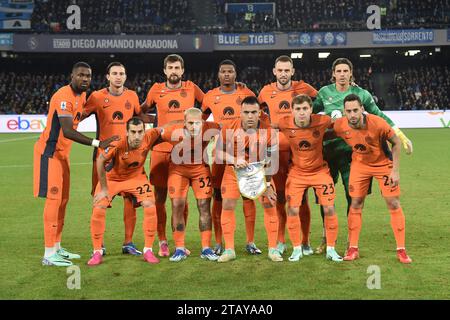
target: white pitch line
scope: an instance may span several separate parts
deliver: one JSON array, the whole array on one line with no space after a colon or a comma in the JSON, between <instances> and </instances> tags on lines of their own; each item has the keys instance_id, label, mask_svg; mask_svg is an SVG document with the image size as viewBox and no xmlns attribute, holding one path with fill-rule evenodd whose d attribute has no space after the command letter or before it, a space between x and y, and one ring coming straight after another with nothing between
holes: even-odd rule
<instances>
[{"instance_id":1,"label":"white pitch line","mask_svg":"<svg viewBox=\"0 0 450 320\"><path fill-rule=\"evenodd\" d=\"M24 140L30 139L34 139L39 137L39 135L36 136L26 137L11 139L0 140L0 143L9 142Z\"/></svg>"},{"instance_id":2,"label":"white pitch line","mask_svg":"<svg viewBox=\"0 0 450 320\"><path fill-rule=\"evenodd\" d=\"M25 164L23 165L0 165L0 169L13 168L26 168L34 166L31 164ZM93 163L91 162L82 162L80 163L70 163L70 166L86 165L90 165ZM146 166L147 165L149 161L147 158L146 162Z\"/></svg>"},{"instance_id":3,"label":"white pitch line","mask_svg":"<svg viewBox=\"0 0 450 320\"><path fill-rule=\"evenodd\" d=\"M0 169L5 168L24 168L31 167L34 165L28 164L24 165L0 165ZM84 162L80 163L73 163L69 164L72 166L83 165L89 165L93 163L91 162Z\"/></svg>"}]
</instances>

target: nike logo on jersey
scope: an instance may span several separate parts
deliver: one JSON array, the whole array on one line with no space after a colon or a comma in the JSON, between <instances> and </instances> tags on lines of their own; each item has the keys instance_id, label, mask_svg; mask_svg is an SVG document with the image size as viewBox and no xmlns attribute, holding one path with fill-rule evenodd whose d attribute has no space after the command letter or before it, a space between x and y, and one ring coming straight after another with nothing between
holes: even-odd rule
<instances>
[{"instance_id":1,"label":"nike logo on jersey","mask_svg":"<svg viewBox=\"0 0 450 320\"><path fill-rule=\"evenodd\" d=\"M105 109L109 107L109 105L107 106L103 106L103 109Z\"/></svg>"}]
</instances>

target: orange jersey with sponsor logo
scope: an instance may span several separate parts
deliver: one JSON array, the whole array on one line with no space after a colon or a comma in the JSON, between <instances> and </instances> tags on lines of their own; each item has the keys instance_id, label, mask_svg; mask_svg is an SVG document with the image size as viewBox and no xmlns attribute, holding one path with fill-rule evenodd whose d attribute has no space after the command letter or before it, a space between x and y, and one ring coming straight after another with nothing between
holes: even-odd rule
<instances>
[{"instance_id":1,"label":"orange jersey with sponsor logo","mask_svg":"<svg viewBox=\"0 0 450 320\"><path fill-rule=\"evenodd\" d=\"M47 119L46 127L38 139L38 144L37 149L39 153L44 154L50 157L56 156L60 158L68 158L70 153L71 147L73 141L64 137L59 118L66 117L72 118L73 122L73 129L77 129L79 123L82 115L83 107L86 102L86 94L85 92L78 94L73 91L70 85L66 85L59 89L51 98Z\"/></svg>"},{"instance_id":2,"label":"orange jersey with sponsor logo","mask_svg":"<svg viewBox=\"0 0 450 320\"><path fill-rule=\"evenodd\" d=\"M105 158L107 163L106 167L108 180L123 181L130 179L145 173L144 166L148 153L150 149L160 136L161 130L158 128L154 128L146 131L140 147L133 149L129 149L128 142L126 138L119 141L117 145L102 150L102 154Z\"/></svg>"},{"instance_id":3,"label":"orange jersey with sponsor logo","mask_svg":"<svg viewBox=\"0 0 450 320\"><path fill-rule=\"evenodd\" d=\"M141 110L138 97L135 91L125 88L122 94L117 96L110 93L108 87L94 92L89 97L84 107L84 113L89 115L95 113L97 125L97 137L99 140L103 140L112 136L117 135L124 139L126 136L126 122L134 116L140 114Z\"/></svg>"},{"instance_id":4,"label":"orange jersey with sponsor logo","mask_svg":"<svg viewBox=\"0 0 450 320\"><path fill-rule=\"evenodd\" d=\"M156 83L150 88L145 102L148 106L156 108L156 114L157 118L155 126L161 126L173 121L184 119L184 111L195 106L197 100L200 104L203 100L204 93L202 91L197 85L190 81L181 81L181 87L176 89L169 89L166 85L166 83ZM168 143L162 143L154 148L155 151L170 152L172 148L172 145Z\"/></svg>"},{"instance_id":5,"label":"orange jersey with sponsor logo","mask_svg":"<svg viewBox=\"0 0 450 320\"><path fill-rule=\"evenodd\" d=\"M274 131L271 127L269 123L260 120L257 130L249 130L245 131L242 127L241 119L237 119L222 128L220 139L216 147L216 148L220 148L225 152L236 157L244 155L246 162L252 162L261 161L265 158L267 151L277 147L277 142L276 135L273 135Z\"/></svg>"},{"instance_id":6,"label":"orange jersey with sponsor logo","mask_svg":"<svg viewBox=\"0 0 450 320\"><path fill-rule=\"evenodd\" d=\"M207 92L204 97L202 105L202 111L205 113L213 113L214 121L222 124L223 125L227 125L236 119L239 119L240 117L241 104L243 99L248 96L256 96L251 90L245 87L236 86L236 89L231 92L226 92L222 90L218 87Z\"/></svg>"},{"instance_id":7,"label":"orange jersey with sponsor logo","mask_svg":"<svg viewBox=\"0 0 450 320\"><path fill-rule=\"evenodd\" d=\"M323 137L327 129L331 127L331 120L330 116L312 114L309 127L303 128L298 127L294 122L293 116L287 116L280 119L279 124L280 131L284 134L288 141L291 149L294 168L305 174L313 174L322 169L329 167L323 158Z\"/></svg>"},{"instance_id":8,"label":"orange jersey with sponsor logo","mask_svg":"<svg viewBox=\"0 0 450 320\"><path fill-rule=\"evenodd\" d=\"M171 125L163 129L161 136L162 140L167 142L174 146L172 153L171 161L175 164L189 167L192 166L196 166L199 164L207 164L203 156L208 145L212 137L219 134L220 125L215 122L203 122L202 133L198 136L194 138L186 138L186 130L183 123ZM188 158L184 158L184 151L188 151L190 154Z\"/></svg>"},{"instance_id":9,"label":"orange jersey with sponsor logo","mask_svg":"<svg viewBox=\"0 0 450 320\"><path fill-rule=\"evenodd\" d=\"M375 166L383 166L391 164L391 154L386 141L395 135L394 131L390 125L382 118L372 114L368 114L364 115L365 126L360 129L354 129L349 126L347 118L344 117L337 120L334 124L334 130L337 136L341 137L347 144L351 146L353 150L352 157L352 164L358 165Z\"/></svg>"},{"instance_id":10,"label":"orange jersey with sponsor logo","mask_svg":"<svg viewBox=\"0 0 450 320\"><path fill-rule=\"evenodd\" d=\"M291 114L291 102L293 98L298 95L303 94L307 95L313 98L317 96L318 91L310 85L306 83L302 80L298 81L292 81L292 84L290 88L285 90L279 90L277 87L276 82L267 85L262 88L259 94L258 99L261 104L266 104L268 108L270 117L270 121L277 125L280 119Z\"/></svg>"}]
</instances>

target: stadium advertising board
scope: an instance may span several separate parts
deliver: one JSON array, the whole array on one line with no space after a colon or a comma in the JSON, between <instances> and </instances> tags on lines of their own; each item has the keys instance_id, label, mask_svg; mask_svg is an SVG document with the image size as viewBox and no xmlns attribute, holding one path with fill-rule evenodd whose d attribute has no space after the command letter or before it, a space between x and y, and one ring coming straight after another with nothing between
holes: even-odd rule
<instances>
[{"instance_id":1,"label":"stadium advertising board","mask_svg":"<svg viewBox=\"0 0 450 320\"><path fill-rule=\"evenodd\" d=\"M434 30L428 29L409 29L405 30L387 30L375 31L372 33L373 39L373 44L404 44L427 43L433 43L435 38Z\"/></svg>"},{"instance_id":2,"label":"stadium advertising board","mask_svg":"<svg viewBox=\"0 0 450 320\"><path fill-rule=\"evenodd\" d=\"M34 7L33 1L24 1L14 2L7 0L0 0L0 29L31 29L31 17Z\"/></svg>"},{"instance_id":3,"label":"stadium advertising board","mask_svg":"<svg viewBox=\"0 0 450 320\"><path fill-rule=\"evenodd\" d=\"M347 33L345 32L292 32L288 34L288 46L301 47L317 47L347 45Z\"/></svg>"},{"instance_id":4,"label":"stadium advertising board","mask_svg":"<svg viewBox=\"0 0 450 320\"><path fill-rule=\"evenodd\" d=\"M44 35L14 34L13 43L13 50L19 52L121 52L211 52L213 49L212 37L203 35L182 35L178 36L172 35L148 36L138 35L117 36L81 35Z\"/></svg>"},{"instance_id":5,"label":"stadium advertising board","mask_svg":"<svg viewBox=\"0 0 450 320\"><path fill-rule=\"evenodd\" d=\"M3 34L0 34L0 50L9 50L12 48L13 40L13 34L7 33Z\"/></svg>"},{"instance_id":6,"label":"stadium advertising board","mask_svg":"<svg viewBox=\"0 0 450 320\"><path fill-rule=\"evenodd\" d=\"M269 45L276 45L276 38L274 33L251 33L231 34L225 33L227 34L218 34L216 38L217 45L242 46L248 46Z\"/></svg>"},{"instance_id":7,"label":"stadium advertising board","mask_svg":"<svg viewBox=\"0 0 450 320\"><path fill-rule=\"evenodd\" d=\"M46 128L47 115L29 115L21 114L19 115L0 115L0 133L37 133L41 132ZM80 123L78 127L78 131L83 132L96 132L96 125L95 118L91 116Z\"/></svg>"},{"instance_id":8,"label":"stadium advertising board","mask_svg":"<svg viewBox=\"0 0 450 320\"><path fill-rule=\"evenodd\" d=\"M399 128L446 128L450 129L450 111L383 111L388 116L397 124ZM46 126L46 115L25 115L0 115L0 133L35 133L42 132ZM78 131L83 132L96 132L96 125L95 118L91 116L80 123L78 127Z\"/></svg>"}]
</instances>

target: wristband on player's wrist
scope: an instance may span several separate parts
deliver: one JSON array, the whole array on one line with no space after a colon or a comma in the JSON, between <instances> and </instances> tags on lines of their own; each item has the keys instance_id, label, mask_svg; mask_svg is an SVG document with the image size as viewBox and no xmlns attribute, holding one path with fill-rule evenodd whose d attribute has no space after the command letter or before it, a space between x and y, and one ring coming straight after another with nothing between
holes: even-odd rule
<instances>
[{"instance_id":1,"label":"wristband on player's wrist","mask_svg":"<svg viewBox=\"0 0 450 320\"><path fill-rule=\"evenodd\" d=\"M91 143L92 146L98 148L100 144L100 140L94 139L93 139Z\"/></svg>"}]
</instances>

